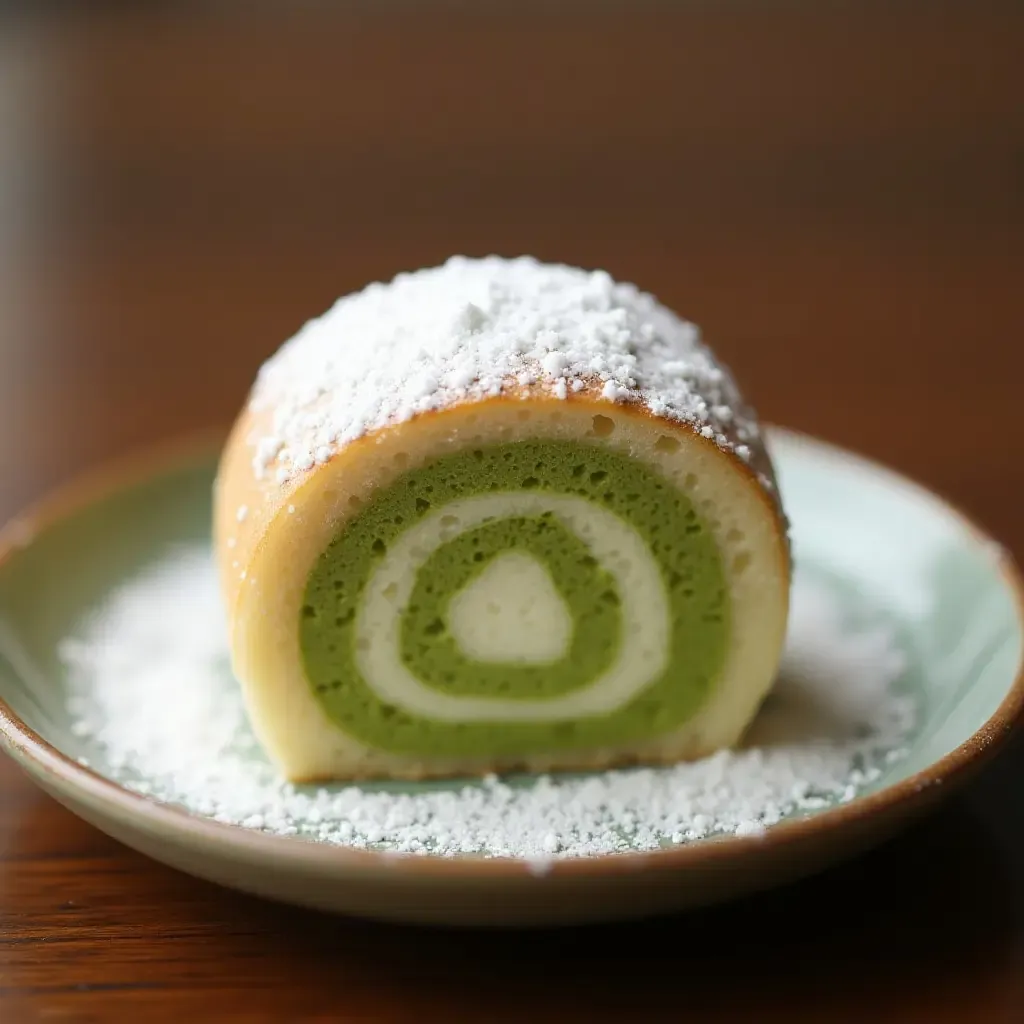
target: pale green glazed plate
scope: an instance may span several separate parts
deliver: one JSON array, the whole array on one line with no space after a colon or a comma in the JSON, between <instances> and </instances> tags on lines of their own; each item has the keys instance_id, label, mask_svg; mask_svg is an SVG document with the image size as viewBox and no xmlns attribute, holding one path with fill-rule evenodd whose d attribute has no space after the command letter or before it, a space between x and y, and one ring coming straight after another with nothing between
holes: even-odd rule
<instances>
[{"instance_id":1,"label":"pale green glazed plate","mask_svg":"<svg viewBox=\"0 0 1024 1024\"><path fill-rule=\"evenodd\" d=\"M481 925L552 924L623 918L711 903L805 875L880 841L968 777L1005 740L1024 708L1022 589L1017 572L1004 552L940 499L882 467L805 437L774 429L771 442L800 565L855 598L897 633L910 664L900 684L911 689L921 705L920 722L906 755L855 800L778 823L761 836L713 838L661 850L557 861L542 874L521 860L411 856L357 850L221 824L135 794L77 761L83 750L64 709L66 678L56 647L85 613L127 578L173 545L208 538L216 442L197 442L122 463L65 491L0 532L0 742L46 791L83 818L126 844L174 867L228 886L295 903L388 920Z\"/></svg>"}]
</instances>

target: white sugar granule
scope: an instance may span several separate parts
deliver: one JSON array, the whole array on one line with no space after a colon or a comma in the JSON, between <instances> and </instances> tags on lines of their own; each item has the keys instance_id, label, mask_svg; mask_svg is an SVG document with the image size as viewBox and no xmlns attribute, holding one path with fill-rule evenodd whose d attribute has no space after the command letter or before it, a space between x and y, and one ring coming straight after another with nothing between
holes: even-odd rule
<instances>
[{"instance_id":1,"label":"white sugar granule","mask_svg":"<svg viewBox=\"0 0 1024 1024\"><path fill-rule=\"evenodd\" d=\"M411 795L401 784L297 786L282 781L266 761L250 732L238 689L229 671L224 622L210 551L204 547L180 550L121 588L61 650L70 678L69 711L89 762L131 789L225 823L355 847L449 856L468 853L529 858L533 870L544 872L552 859L654 848L720 834L759 836L785 816L845 802L881 775L881 765L897 761L914 722L914 702L891 689L903 669L903 659L886 631L846 628L838 601L828 590L797 578L785 665L778 684L755 723L746 749L720 752L700 762L662 768L622 770L563 777L432 784Z\"/></svg>"},{"instance_id":2,"label":"white sugar granule","mask_svg":"<svg viewBox=\"0 0 1024 1024\"><path fill-rule=\"evenodd\" d=\"M615 282L609 275L523 257L510 260L492 256L481 260L455 256L443 265L404 274L341 298L323 315L306 323L261 369L250 399L252 409L270 411L270 426L251 438L253 470L259 479L272 472L280 484L330 458L336 448L382 427L458 401L498 395L511 386L544 383L561 399L591 383L608 402L636 401L658 415L691 424L723 448L734 449L758 440L757 423L743 403L732 379L701 340L699 330L632 284Z\"/></svg>"}]
</instances>

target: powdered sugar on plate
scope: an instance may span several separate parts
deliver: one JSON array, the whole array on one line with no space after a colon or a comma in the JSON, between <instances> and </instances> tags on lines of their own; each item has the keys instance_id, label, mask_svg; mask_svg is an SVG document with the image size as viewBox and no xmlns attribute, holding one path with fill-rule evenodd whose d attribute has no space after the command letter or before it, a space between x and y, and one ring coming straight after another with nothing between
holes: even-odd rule
<instances>
[{"instance_id":1,"label":"powdered sugar on plate","mask_svg":"<svg viewBox=\"0 0 1024 1024\"><path fill-rule=\"evenodd\" d=\"M329 311L305 324L261 369L250 400L253 411L270 410L269 425L251 437L253 472L261 479L269 475L282 483L329 459L336 449L374 431L464 399L484 399L515 387L540 387L561 400L589 385L604 401L642 403L654 414L690 424L721 446L748 460L760 438L754 413L744 405L730 375L701 341L699 329L632 284L615 282L606 272L585 270L524 257L510 260L492 256L481 260L454 256L443 265L402 274L339 299Z\"/></svg>"},{"instance_id":2,"label":"powdered sugar on plate","mask_svg":"<svg viewBox=\"0 0 1024 1024\"><path fill-rule=\"evenodd\" d=\"M353 847L447 856L467 854L529 858L541 871L552 859L658 848L722 834L758 837L781 819L851 800L899 757L915 722L914 702L894 686L904 669L904 657L886 629L849 626L844 605L829 587L796 577L786 665L742 750L722 752L699 762L662 768L463 782L295 786L281 780L263 756L249 730L239 690L229 671L224 620L210 550L204 546L179 549L123 586L61 648L69 679L68 707L85 762L134 791L224 823Z\"/></svg>"}]
</instances>

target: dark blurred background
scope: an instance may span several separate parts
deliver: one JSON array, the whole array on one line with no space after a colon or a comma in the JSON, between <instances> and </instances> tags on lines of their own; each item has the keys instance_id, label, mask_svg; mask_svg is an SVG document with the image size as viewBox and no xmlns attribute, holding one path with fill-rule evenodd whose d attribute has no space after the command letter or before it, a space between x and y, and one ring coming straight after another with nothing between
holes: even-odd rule
<instances>
[{"instance_id":1,"label":"dark blurred background","mask_svg":"<svg viewBox=\"0 0 1024 1024\"><path fill-rule=\"evenodd\" d=\"M10 4L0 12L0 519L83 466L154 440L232 421L261 360L344 291L454 254L523 253L605 269L649 289L702 326L766 417L872 454L945 492L1024 558L1024 401L1024 4L1017 0L682 0L259 2ZM719 977L707 1001L760 1009L755 1019L826 1020L1024 1020L1024 751L1019 743L934 824L855 866L770 901L702 917L693 927L744 955L735 965L690 947L691 962ZM331 1008L334 976L390 1020L419 1020L416 998L450 1007L445 1020L474 1019L438 967L433 989L399 984L375 965L392 957L414 974L423 942L262 906L171 873L117 846L40 796L7 762L0 764L0 891L18 934L0 935L0 984L33 1007L56 1006L54 962L71 993L109 980L126 1005L151 1008L139 974L182 989L200 1012L218 985L235 1006L257 970L281 1007L301 993L318 1009ZM556 939L521 966L550 1010L595 1007L595 975L627 969L610 954L596 973L589 957L634 941L618 933L575 947L575 982L556 988L547 963L571 954ZM434 957L472 963L479 1006L494 1006L505 981L467 939L439 943ZM641 1001L660 995L681 1013L690 997L658 985L641 945L627 972ZM81 925L62 960L48 960L68 910ZM792 918L804 939L766 948L763 935ZM670 921L659 935L666 957L678 938ZM503 957L525 957L525 947L506 940ZM309 949L323 939L344 963ZM117 940L89 954L96 936Z\"/></svg>"},{"instance_id":2,"label":"dark blurred background","mask_svg":"<svg viewBox=\"0 0 1024 1024\"><path fill-rule=\"evenodd\" d=\"M454 253L523 253L603 268L648 288L703 326L767 417L868 451L939 486L1004 534L1019 516L999 498L1020 492L1024 471L1011 453L1022 426L1018 380L1024 270L1024 5L1013 2L582 2L223 2L36 5L0 21L0 513L9 512L54 480L115 451L196 426L229 422L263 357L344 291Z\"/></svg>"}]
</instances>

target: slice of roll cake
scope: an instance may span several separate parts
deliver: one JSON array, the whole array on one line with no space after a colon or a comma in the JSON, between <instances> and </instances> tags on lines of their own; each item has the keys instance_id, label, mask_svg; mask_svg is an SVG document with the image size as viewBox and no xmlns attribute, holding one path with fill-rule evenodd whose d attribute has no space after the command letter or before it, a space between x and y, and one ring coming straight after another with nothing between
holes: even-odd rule
<instances>
[{"instance_id":1,"label":"slice of roll cake","mask_svg":"<svg viewBox=\"0 0 1024 1024\"><path fill-rule=\"evenodd\" d=\"M606 274L528 260L454 258L444 265L368 286L303 327L263 368L225 450L216 488L215 530L234 666L256 734L275 764L292 780L444 776L513 770L580 769L696 758L736 743L773 683L788 620L789 557L784 518L754 416L692 326L631 285L616 283Z\"/></svg>"}]
</instances>

